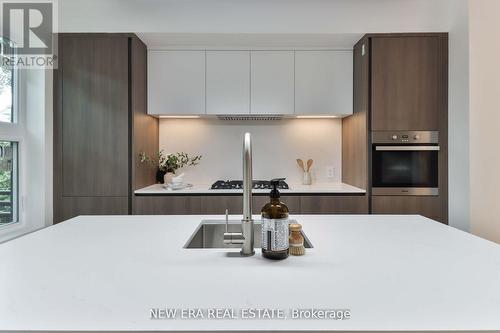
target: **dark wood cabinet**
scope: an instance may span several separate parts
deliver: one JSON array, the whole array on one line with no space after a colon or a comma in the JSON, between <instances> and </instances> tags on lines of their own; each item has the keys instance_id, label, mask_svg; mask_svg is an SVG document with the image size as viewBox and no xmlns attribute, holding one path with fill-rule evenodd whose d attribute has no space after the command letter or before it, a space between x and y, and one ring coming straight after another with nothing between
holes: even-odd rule
<instances>
[{"instance_id":1,"label":"dark wood cabinet","mask_svg":"<svg viewBox=\"0 0 500 333\"><path fill-rule=\"evenodd\" d=\"M401 35L395 34L389 36L385 35L371 37L371 104L372 130L440 130L440 113L445 112L447 93L447 78L442 75L447 71L447 60L445 56L447 45L447 34L421 35Z\"/></svg>"},{"instance_id":2,"label":"dark wood cabinet","mask_svg":"<svg viewBox=\"0 0 500 333\"><path fill-rule=\"evenodd\" d=\"M300 200L301 206L301 214L368 214L368 203L365 196L331 196L315 195L313 196L301 196Z\"/></svg>"},{"instance_id":3,"label":"dark wood cabinet","mask_svg":"<svg viewBox=\"0 0 500 333\"><path fill-rule=\"evenodd\" d=\"M128 105L128 38L63 37L61 45L61 75L62 107L60 111L62 138L62 196L67 197L81 196L85 197L104 196L116 196L127 197L129 192L128 176L129 170L128 135L129 112Z\"/></svg>"},{"instance_id":4,"label":"dark wood cabinet","mask_svg":"<svg viewBox=\"0 0 500 333\"><path fill-rule=\"evenodd\" d=\"M415 214L422 215L441 222L446 222L444 217L441 199L439 196L372 196L372 214Z\"/></svg>"},{"instance_id":5,"label":"dark wood cabinet","mask_svg":"<svg viewBox=\"0 0 500 333\"><path fill-rule=\"evenodd\" d=\"M61 221L80 215L127 215L129 210L128 206L129 204L128 197L63 197L61 200Z\"/></svg>"},{"instance_id":6,"label":"dark wood cabinet","mask_svg":"<svg viewBox=\"0 0 500 333\"><path fill-rule=\"evenodd\" d=\"M369 84L370 73L369 58L370 60L369 38L364 37L354 46L353 55L353 72L354 76L353 83L353 114L342 119L342 182L363 189L369 189L369 155L370 151L369 146L369 96L370 82Z\"/></svg>"},{"instance_id":7,"label":"dark wood cabinet","mask_svg":"<svg viewBox=\"0 0 500 333\"><path fill-rule=\"evenodd\" d=\"M285 203L289 210L290 214L299 214L301 211L301 196L293 195L281 195L281 201ZM253 196L253 214L260 214L263 206L269 202L269 197L266 195L262 195L258 196Z\"/></svg>"},{"instance_id":8,"label":"dark wood cabinet","mask_svg":"<svg viewBox=\"0 0 500 333\"><path fill-rule=\"evenodd\" d=\"M242 198L238 196L232 196L229 195L225 196L206 196L202 199L204 199L204 209L203 214L212 214L221 215L225 214L225 210L228 209L229 214L239 214L243 211L243 207Z\"/></svg>"},{"instance_id":9,"label":"dark wood cabinet","mask_svg":"<svg viewBox=\"0 0 500 333\"><path fill-rule=\"evenodd\" d=\"M133 190L150 184L154 179L154 168L137 164L137 155L142 150L152 154L158 151L158 120L147 115L146 102L146 58L146 46L133 34L69 34L59 34L59 66L54 72L54 223L82 214L130 214L132 209L131 203Z\"/></svg>"},{"instance_id":10,"label":"dark wood cabinet","mask_svg":"<svg viewBox=\"0 0 500 333\"><path fill-rule=\"evenodd\" d=\"M448 48L448 33L377 33L364 35L354 47L354 106L353 115L343 119L342 182L367 189L367 201L369 205L369 212L375 214L420 214L447 223L448 215ZM439 135L438 174L439 196L373 196L371 192L372 182L372 150L371 133L378 131L437 131Z\"/></svg>"},{"instance_id":11,"label":"dark wood cabinet","mask_svg":"<svg viewBox=\"0 0 500 333\"><path fill-rule=\"evenodd\" d=\"M134 200L134 204L133 215L190 215L205 214L205 198L200 196L137 196Z\"/></svg>"},{"instance_id":12,"label":"dark wood cabinet","mask_svg":"<svg viewBox=\"0 0 500 333\"><path fill-rule=\"evenodd\" d=\"M144 196L135 196L133 215L148 215L205 214L224 215L227 208L230 215L237 215L242 213L242 197L235 195L222 195L196 196L186 195ZM289 208L291 214L368 214L368 206L367 197L364 195L283 195L282 200ZM264 195L253 195L253 214L260 214L261 209L270 199Z\"/></svg>"}]
</instances>

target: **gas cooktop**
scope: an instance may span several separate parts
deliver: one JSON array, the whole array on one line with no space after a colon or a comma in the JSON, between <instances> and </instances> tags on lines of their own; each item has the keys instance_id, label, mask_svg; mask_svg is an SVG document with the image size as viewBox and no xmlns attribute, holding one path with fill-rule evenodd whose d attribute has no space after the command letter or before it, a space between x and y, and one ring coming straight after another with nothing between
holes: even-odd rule
<instances>
[{"instance_id":1,"label":"gas cooktop","mask_svg":"<svg viewBox=\"0 0 500 333\"><path fill-rule=\"evenodd\" d=\"M229 180L225 181L219 180L212 184L211 189L215 190L232 189L243 189L243 181L239 180ZM271 190L272 188L270 181L254 180L253 183L253 189L267 189ZM282 190L285 189L289 189L288 184L284 181L280 181L278 188Z\"/></svg>"}]
</instances>

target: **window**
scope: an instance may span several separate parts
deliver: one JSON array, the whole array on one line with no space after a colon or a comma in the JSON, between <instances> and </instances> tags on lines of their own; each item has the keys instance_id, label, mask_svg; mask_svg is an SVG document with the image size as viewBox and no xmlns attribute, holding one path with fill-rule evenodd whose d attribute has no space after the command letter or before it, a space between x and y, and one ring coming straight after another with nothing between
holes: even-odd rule
<instances>
[{"instance_id":1,"label":"window","mask_svg":"<svg viewBox=\"0 0 500 333\"><path fill-rule=\"evenodd\" d=\"M5 50L8 45L6 39L0 39L0 228L10 223L19 221L18 198L18 143L22 138L23 127L17 123L16 115L18 107L17 102L17 79L16 70L10 66L5 60L6 59Z\"/></svg>"},{"instance_id":2,"label":"window","mask_svg":"<svg viewBox=\"0 0 500 333\"><path fill-rule=\"evenodd\" d=\"M6 42L0 39L0 46L1 44L0 53L0 122L5 122L10 123L14 122L14 69L10 68L5 64L7 64L6 59L3 52Z\"/></svg>"},{"instance_id":3,"label":"window","mask_svg":"<svg viewBox=\"0 0 500 333\"><path fill-rule=\"evenodd\" d=\"M8 141L0 141L0 226L8 223L17 222L18 218L17 190L18 186L17 167L17 143Z\"/></svg>"}]
</instances>

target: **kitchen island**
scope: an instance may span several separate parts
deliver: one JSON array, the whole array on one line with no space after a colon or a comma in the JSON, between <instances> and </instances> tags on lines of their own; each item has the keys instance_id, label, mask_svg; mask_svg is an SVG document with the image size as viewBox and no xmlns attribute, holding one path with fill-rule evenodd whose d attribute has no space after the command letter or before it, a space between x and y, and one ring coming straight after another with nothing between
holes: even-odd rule
<instances>
[{"instance_id":1,"label":"kitchen island","mask_svg":"<svg viewBox=\"0 0 500 333\"><path fill-rule=\"evenodd\" d=\"M185 244L203 219L221 219L223 216L80 216L0 245L0 330L52 330L75 331L108 330L208 331L225 330L323 330L340 331L411 330L415 331L438 330L500 330L500 246L421 216L373 215L295 215L313 246L303 257L293 257L277 262L263 259L259 249L254 257L241 258L227 253L237 253L238 249L185 249ZM199 319L151 319L156 311L166 309L225 309L239 311L243 309L274 309L284 311L287 319ZM289 312L294 309L333 309L350 311L349 319L292 319Z\"/></svg>"}]
</instances>

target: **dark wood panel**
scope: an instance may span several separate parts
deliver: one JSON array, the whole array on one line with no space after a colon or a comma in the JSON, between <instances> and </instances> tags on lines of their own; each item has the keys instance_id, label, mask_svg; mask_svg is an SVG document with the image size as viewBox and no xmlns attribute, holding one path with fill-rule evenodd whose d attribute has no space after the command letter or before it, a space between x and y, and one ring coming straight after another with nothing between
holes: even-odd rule
<instances>
[{"instance_id":1,"label":"dark wood panel","mask_svg":"<svg viewBox=\"0 0 500 333\"><path fill-rule=\"evenodd\" d=\"M56 223L63 221L62 202L62 191L63 187L62 176L62 107L62 64L61 60L63 56L62 49L62 35L58 33L58 66L53 72L53 222Z\"/></svg>"},{"instance_id":2,"label":"dark wood panel","mask_svg":"<svg viewBox=\"0 0 500 333\"><path fill-rule=\"evenodd\" d=\"M147 115L147 51L146 47L138 38L135 37L131 39L131 94L132 116L133 125L132 130L132 189L133 191L155 183L156 167L148 164L144 164L140 163L139 156L140 152L144 152L149 156L155 156L159 150L159 127L158 118Z\"/></svg>"},{"instance_id":3,"label":"dark wood panel","mask_svg":"<svg viewBox=\"0 0 500 333\"><path fill-rule=\"evenodd\" d=\"M62 127L62 184L64 196L129 196L129 134L128 65L128 38L94 37L63 37L61 46L63 56L61 61L62 73Z\"/></svg>"},{"instance_id":4,"label":"dark wood panel","mask_svg":"<svg viewBox=\"0 0 500 333\"><path fill-rule=\"evenodd\" d=\"M300 196L292 196L282 195L280 200L288 207L290 214L300 214ZM264 205L268 203L270 199L268 196L253 196L253 214L260 214L262 209Z\"/></svg>"},{"instance_id":5,"label":"dark wood panel","mask_svg":"<svg viewBox=\"0 0 500 333\"><path fill-rule=\"evenodd\" d=\"M342 119L342 182L364 189L368 189L368 164L369 152L368 119L369 97L369 42L368 38L362 38L354 47L354 70L353 115Z\"/></svg>"},{"instance_id":6,"label":"dark wood panel","mask_svg":"<svg viewBox=\"0 0 500 333\"><path fill-rule=\"evenodd\" d=\"M371 99L372 121L372 130L439 130L439 115L443 110L441 101L443 90L441 37L427 36L394 37L374 37L371 42L372 74Z\"/></svg>"},{"instance_id":7,"label":"dark wood panel","mask_svg":"<svg viewBox=\"0 0 500 333\"><path fill-rule=\"evenodd\" d=\"M372 214L416 214L421 215L441 221L443 221L443 213L441 207L441 198L437 196L372 196Z\"/></svg>"},{"instance_id":8,"label":"dark wood panel","mask_svg":"<svg viewBox=\"0 0 500 333\"><path fill-rule=\"evenodd\" d=\"M204 213L207 214L220 214L220 215L224 214L227 208L230 214L242 214L243 210L242 196L204 196Z\"/></svg>"},{"instance_id":9,"label":"dark wood panel","mask_svg":"<svg viewBox=\"0 0 500 333\"><path fill-rule=\"evenodd\" d=\"M62 209L61 220L59 222L80 215L128 215L128 197L62 197Z\"/></svg>"},{"instance_id":10,"label":"dark wood panel","mask_svg":"<svg viewBox=\"0 0 500 333\"><path fill-rule=\"evenodd\" d=\"M127 211L119 210L120 214L131 213L131 191L136 188L143 187L154 182L155 168L144 166L140 169L131 155L138 155L138 151L146 151L153 155L158 149L158 120L147 115L147 54L145 45L133 34L109 34L105 33L89 34L72 33L58 35L59 43L59 68L54 71L54 221L58 222L78 212L80 203L88 214L92 212L90 204L95 204L95 212L99 214L115 214L116 210L112 199L104 199L103 203L111 202L107 213L99 198L117 197L120 203L123 197L128 197L128 207ZM65 205L69 200L76 205Z\"/></svg>"},{"instance_id":11,"label":"dark wood panel","mask_svg":"<svg viewBox=\"0 0 500 333\"><path fill-rule=\"evenodd\" d=\"M300 196L301 204L301 214L368 214L368 204L366 196L320 196L317 195L313 196Z\"/></svg>"},{"instance_id":12,"label":"dark wood panel","mask_svg":"<svg viewBox=\"0 0 500 333\"><path fill-rule=\"evenodd\" d=\"M139 215L206 214L223 215L228 208L230 215L237 215L242 214L242 196L168 196L135 196L134 203L133 215ZM282 196L282 200L289 208L291 214L368 214L368 204L366 196L325 196L321 195L299 196ZM269 200L267 196L253 196L253 214L260 214L261 209Z\"/></svg>"},{"instance_id":13,"label":"dark wood panel","mask_svg":"<svg viewBox=\"0 0 500 333\"><path fill-rule=\"evenodd\" d=\"M438 159L439 167L439 184L441 204L441 222L448 224L448 204L449 196L448 189L449 191L448 182L448 36L447 34L441 37L441 55L442 53L441 62L442 62L441 69L441 80L442 84L440 96L441 111L439 115L439 136L440 150Z\"/></svg>"},{"instance_id":14,"label":"dark wood panel","mask_svg":"<svg viewBox=\"0 0 500 333\"><path fill-rule=\"evenodd\" d=\"M204 214L204 198L200 196L135 196L134 202L133 215L189 215Z\"/></svg>"}]
</instances>

